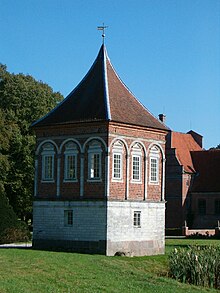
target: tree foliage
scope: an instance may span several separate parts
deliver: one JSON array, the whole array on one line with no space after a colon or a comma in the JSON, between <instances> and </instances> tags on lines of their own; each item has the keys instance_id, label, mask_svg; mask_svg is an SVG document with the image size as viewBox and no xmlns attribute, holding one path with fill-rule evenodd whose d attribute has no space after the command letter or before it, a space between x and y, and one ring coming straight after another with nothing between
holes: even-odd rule
<instances>
[{"instance_id":1,"label":"tree foliage","mask_svg":"<svg viewBox=\"0 0 220 293\"><path fill-rule=\"evenodd\" d=\"M0 108L0 194L3 194L4 192L4 184L6 180L9 169L9 165L8 154L7 149L8 151L9 145L10 129L6 123L3 111Z\"/></svg>"},{"instance_id":2,"label":"tree foliage","mask_svg":"<svg viewBox=\"0 0 220 293\"><path fill-rule=\"evenodd\" d=\"M19 220L18 219L13 209L9 204L8 200L3 191L1 194L0 192L0 244L5 243L17 242L30 240L31 237L27 224Z\"/></svg>"},{"instance_id":3,"label":"tree foliage","mask_svg":"<svg viewBox=\"0 0 220 293\"><path fill-rule=\"evenodd\" d=\"M0 235L2 235L2 234L7 228L12 227L14 226L17 220L17 217L13 210L11 206L9 205L8 200L4 194L5 193L1 193L0 196Z\"/></svg>"},{"instance_id":4,"label":"tree foliage","mask_svg":"<svg viewBox=\"0 0 220 293\"><path fill-rule=\"evenodd\" d=\"M216 147L212 147L208 150L211 150L220 149L220 144L219 143Z\"/></svg>"},{"instance_id":5,"label":"tree foliage","mask_svg":"<svg viewBox=\"0 0 220 293\"><path fill-rule=\"evenodd\" d=\"M34 161L35 139L34 133L30 127L31 123L43 116L56 106L57 103L63 99L61 93L56 93L45 83L37 81L30 75L18 74L13 74L8 72L6 66L0 64L0 193L5 193L9 201L15 212L20 218L24 219L30 216L32 209L32 202L34 175Z\"/></svg>"}]
</instances>

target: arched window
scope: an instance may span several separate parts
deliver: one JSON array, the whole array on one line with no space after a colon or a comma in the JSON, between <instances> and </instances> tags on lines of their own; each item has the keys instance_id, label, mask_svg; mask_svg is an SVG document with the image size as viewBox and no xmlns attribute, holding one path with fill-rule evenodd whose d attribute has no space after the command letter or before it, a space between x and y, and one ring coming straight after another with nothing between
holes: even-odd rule
<instances>
[{"instance_id":1,"label":"arched window","mask_svg":"<svg viewBox=\"0 0 220 293\"><path fill-rule=\"evenodd\" d=\"M64 182L68 182L77 181L77 156L78 152L76 144L72 142L70 142L65 145L65 149L64 156L65 157L64 162Z\"/></svg>"},{"instance_id":2,"label":"arched window","mask_svg":"<svg viewBox=\"0 0 220 293\"><path fill-rule=\"evenodd\" d=\"M114 144L113 149L113 158L112 175L112 180L115 181L122 181L123 179L123 146L122 142L118 141Z\"/></svg>"},{"instance_id":3,"label":"arched window","mask_svg":"<svg viewBox=\"0 0 220 293\"><path fill-rule=\"evenodd\" d=\"M157 146L153 146L150 151L149 157L150 159L150 168L149 173L150 179L149 177L149 182L153 184L158 184L159 182L159 165L160 151L158 147Z\"/></svg>"},{"instance_id":4,"label":"arched window","mask_svg":"<svg viewBox=\"0 0 220 293\"><path fill-rule=\"evenodd\" d=\"M88 151L88 180L91 181L101 181L102 179L101 161L102 155L102 150L100 142L94 141L90 144Z\"/></svg>"},{"instance_id":5,"label":"arched window","mask_svg":"<svg viewBox=\"0 0 220 293\"><path fill-rule=\"evenodd\" d=\"M131 156L132 154L132 183L141 183L141 178L142 160L142 149L138 143L137 143L133 146Z\"/></svg>"},{"instance_id":6,"label":"arched window","mask_svg":"<svg viewBox=\"0 0 220 293\"><path fill-rule=\"evenodd\" d=\"M54 147L51 143L47 143L43 145L42 158L42 181L49 182L53 182L54 180L54 156L55 154Z\"/></svg>"}]
</instances>

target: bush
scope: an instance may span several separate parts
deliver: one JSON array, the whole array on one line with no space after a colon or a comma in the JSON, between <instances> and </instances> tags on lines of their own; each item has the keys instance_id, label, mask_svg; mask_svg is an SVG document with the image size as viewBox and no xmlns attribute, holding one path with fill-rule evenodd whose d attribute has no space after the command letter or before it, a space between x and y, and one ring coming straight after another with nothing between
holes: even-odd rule
<instances>
[{"instance_id":1,"label":"bush","mask_svg":"<svg viewBox=\"0 0 220 293\"><path fill-rule=\"evenodd\" d=\"M0 238L0 242L6 244L6 243L21 242L28 242L31 238L31 237L30 233L26 227L19 226L17 227L12 227L5 229L3 233L1 234Z\"/></svg>"},{"instance_id":2,"label":"bush","mask_svg":"<svg viewBox=\"0 0 220 293\"><path fill-rule=\"evenodd\" d=\"M7 198L3 195L5 194L0 194L0 244L3 244L15 242L21 242L30 240L30 233L26 224L25 223L18 220L17 217L12 208L9 204Z\"/></svg>"},{"instance_id":3,"label":"bush","mask_svg":"<svg viewBox=\"0 0 220 293\"><path fill-rule=\"evenodd\" d=\"M182 282L202 286L220 289L220 246L189 246L188 248L184 248L176 249L169 255L169 262L170 276Z\"/></svg>"}]
</instances>

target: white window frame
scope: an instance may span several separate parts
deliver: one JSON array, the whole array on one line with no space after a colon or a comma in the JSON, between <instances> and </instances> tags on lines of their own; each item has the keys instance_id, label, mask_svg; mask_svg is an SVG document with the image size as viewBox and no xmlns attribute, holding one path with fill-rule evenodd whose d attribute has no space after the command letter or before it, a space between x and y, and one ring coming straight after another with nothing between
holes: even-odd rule
<instances>
[{"instance_id":1,"label":"white window frame","mask_svg":"<svg viewBox=\"0 0 220 293\"><path fill-rule=\"evenodd\" d=\"M142 147L139 143L135 143L132 148L131 157L132 155L131 166L131 183L140 184L142 183ZM139 164L138 174L138 178L134 178L134 158L138 158Z\"/></svg>"},{"instance_id":2,"label":"white window frame","mask_svg":"<svg viewBox=\"0 0 220 293\"><path fill-rule=\"evenodd\" d=\"M102 160L102 151L100 143L95 143L97 144L91 145L89 146L88 153L88 182L101 182L102 180L102 164L101 166ZM98 160L98 164L99 176L94 176L94 157L98 155L99 156Z\"/></svg>"},{"instance_id":3,"label":"white window frame","mask_svg":"<svg viewBox=\"0 0 220 293\"><path fill-rule=\"evenodd\" d=\"M141 211L134 211L133 216L133 226L136 228L141 228Z\"/></svg>"},{"instance_id":4,"label":"white window frame","mask_svg":"<svg viewBox=\"0 0 220 293\"><path fill-rule=\"evenodd\" d=\"M118 141L114 144L112 152L112 181L115 182L123 182L123 150L123 144L119 141ZM119 170L119 177L117 176L116 178L115 167L115 155L120 157Z\"/></svg>"},{"instance_id":5,"label":"white window frame","mask_svg":"<svg viewBox=\"0 0 220 293\"><path fill-rule=\"evenodd\" d=\"M112 177L113 181L122 181L123 177L123 170L122 165L123 167L122 160L122 153L118 152L113 152L113 156L112 173ZM116 163L115 160L116 160L115 156L117 156L119 159L119 165L118 167L120 168L117 168L117 172L116 173L116 168L115 167ZM116 174L118 175L119 174L119 176L116 176ZM119 172L118 171L119 169Z\"/></svg>"},{"instance_id":6,"label":"white window frame","mask_svg":"<svg viewBox=\"0 0 220 293\"><path fill-rule=\"evenodd\" d=\"M54 154L55 156L54 146L52 144L48 143L47 145L46 143L44 147L43 145L43 150L41 154L42 156L42 180L40 181L47 183L53 183L54 181ZM51 158L51 176L49 177L45 175L47 175L46 166L47 168L46 162L47 164L47 158Z\"/></svg>"},{"instance_id":7,"label":"white window frame","mask_svg":"<svg viewBox=\"0 0 220 293\"><path fill-rule=\"evenodd\" d=\"M136 154L133 154L132 157L132 182L135 183L141 183L141 156ZM138 174L134 174L134 171L136 171L134 167L137 167L138 166L137 173ZM136 162L137 163L138 161L138 165L136 165L136 166L134 165L135 161L135 159L139 159ZM138 178L134 178L134 175L138 175Z\"/></svg>"},{"instance_id":8,"label":"white window frame","mask_svg":"<svg viewBox=\"0 0 220 293\"><path fill-rule=\"evenodd\" d=\"M77 182L77 158L78 152L77 148L74 143L71 143L71 142L66 145L66 149L64 153L65 158L64 163L64 182ZM69 172L68 168L69 164L68 163L68 159L69 157L73 157L74 158L74 162L75 176L72 178L71 178L68 176Z\"/></svg>"},{"instance_id":9,"label":"white window frame","mask_svg":"<svg viewBox=\"0 0 220 293\"><path fill-rule=\"evenodd\" d=\"M73 225L73 210L64 210L64 226L67 227L72 227Z\"/></svg>"},{"instance_id":10,"label":"white window frame","mask_svg":"<svg viewBox=\"0 0 220 293\"><path fill-rule=\"evenodd\" d=\"M154 183L154 185L158 185L159 183L159 171L160 155L159 150L155 145L155 148L154 146L150 152L149 161L150 161L149 170L149 183L153 185ZM151 165L155 163L156 161L156 171L154 168L156 174L155 179L152 178L153 174L152 173L153 169L152 171L153 166ZM154 163L153 162L154 159Z\"/></svg>"},{"instance_id":11,"label":"white window frame","mask_svg":"<svg viewBox=\"0 0 220 293\"><path fill-rule=\"evenodd\" d=\"M153 184L158 184L159 182L159 159L156 157L150 157L150 183ZM155 165L155 166L152 165L156 164ZM154 173L156 174L151 174ZM154 178L155 176L155 180Z\"/></svg>"}]
</instances>

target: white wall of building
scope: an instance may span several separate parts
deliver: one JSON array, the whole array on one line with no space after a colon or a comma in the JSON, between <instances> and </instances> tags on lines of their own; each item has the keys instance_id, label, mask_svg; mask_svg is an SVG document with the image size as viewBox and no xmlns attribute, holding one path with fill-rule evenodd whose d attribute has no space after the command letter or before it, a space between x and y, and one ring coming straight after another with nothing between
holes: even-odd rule
<instances>
[{"instance_id":1,"label":"white wall of building","mask_svg":"<svg viewBox=\"0 0 220 293\"><path fill-rule=\"evenodd\" d=\"M114 202L108 201L107 228L107 255L114 255L118 251L124 252L128 255L144 255L162 253L164 252L165 211L165 202L133 202L132 201ZM134 211L141 211L141 227L135 227L134 225Z\"/></svg>"},{"instance_id":2,"label":"white wall of building","mask_svg":"<svg viewBox=\"0 0 220 293\"><path fill-rule=\"evenodd\" d=\"M149 255L153 254L164 253L164 238L165 216L165 202L152 202L140 201L141 202L124 201L35 201L33 217L34 224L33 237L34 243L39 243L39 241L50 243L51 247L56 244L56 241L60 241L62 247L63 242L69 242L69 248L73 245L83 245L87 242L91 249L91 243L97 247L101 241L102 254L106 249L106 255L114 255L118 252L123 252L127 255ZM64 221L64 210L73 210L73 225L66 227ZM134 227L134 211L141 211L141 223L140 227Z\"/></svg>"},{"instance_id":3,"label":"white wall of building","mask_svg":"<svg viewBox=\"0 0 220 293\"><path fill-rule=\"evenodd\" d=\"M106 239L106 203L100 201L90 202L82 201L84 202L66 201L35 201L33 209L33 221L34 225L33 234L33 239L35 240L39 239L58 240L85 241L97 241ZM64 210L73 210L73 225L66 227L64 223Z\"/></svg>"}]
</instances>

